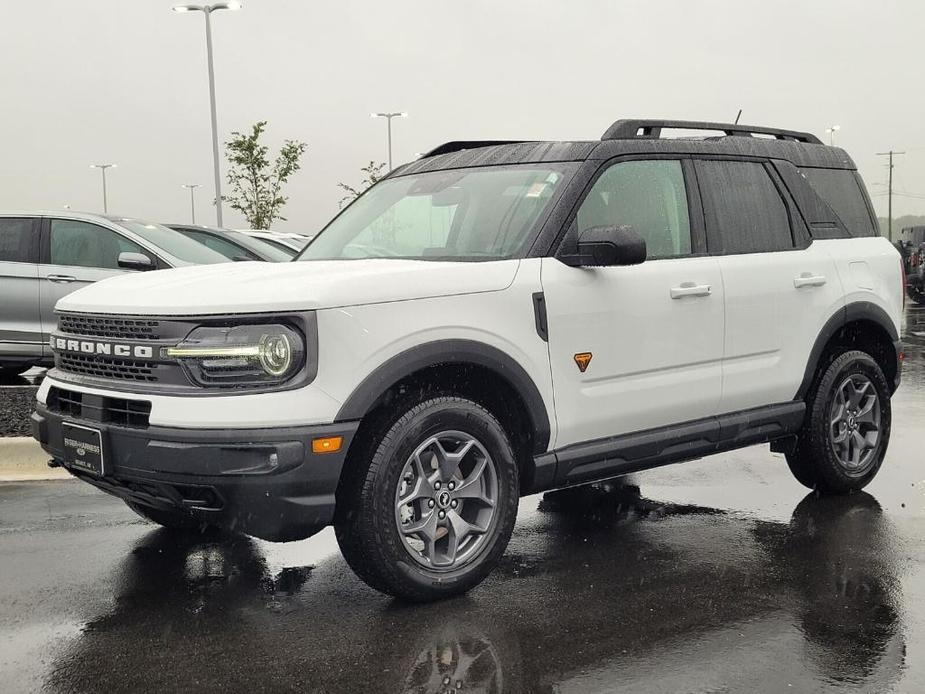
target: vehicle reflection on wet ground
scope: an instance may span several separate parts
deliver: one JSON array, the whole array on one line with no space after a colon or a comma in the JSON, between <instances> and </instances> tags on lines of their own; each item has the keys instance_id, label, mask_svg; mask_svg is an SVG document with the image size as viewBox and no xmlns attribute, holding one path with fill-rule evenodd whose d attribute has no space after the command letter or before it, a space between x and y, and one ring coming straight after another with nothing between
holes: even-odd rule
<instances>
[{"instance_id":1,"label":"vehicle reflection on wet ground","mask_svg":"<svg viewBox=\"0 0 925 694\"><path fill-rule=\"evenodd\" d=\"M758 447L645 473L607 485L524 499L516 531L500 569L467 597L425 606L404 605L373 592L356 579L339 556L330 530L304 542L276 545L246 538L178 536L138 521L118 501L75 482L0 485L0 666L10 690L97 691L552 692L704 692L925 691L925 515L922 435L925 428L925 309L907 308L905 383L894 400L892 445L882 471L864 494L820 499L794 482L781 457Z\"/></svg>"}]
</instances>

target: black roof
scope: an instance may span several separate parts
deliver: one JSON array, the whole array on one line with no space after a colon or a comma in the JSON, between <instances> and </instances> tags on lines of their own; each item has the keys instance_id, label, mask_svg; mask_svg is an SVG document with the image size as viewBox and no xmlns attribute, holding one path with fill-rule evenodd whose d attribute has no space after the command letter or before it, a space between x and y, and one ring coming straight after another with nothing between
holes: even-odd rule
<instances>
[{"instance_id":1,"label":"black roof","mask_svg":"<svg viewBox=\"0 0 925 694\"><path fill-rule=\"evenodd\" d=\"M855 170L857 166L843 149L824 145L813 135L796 131L732 124L680 121L624 120L615 122L605 133L601 140L553 142L497 142L483 141L446 143L419 159L396 169L393 175L405 175L431 171L470 167L528 163L603 160L622 155L635 154L712 154L757 157L788 160L796 166ZM693 139L660 139L662 128L696 129L726 132L722 136Z\"/></svg>"}]
</instances>

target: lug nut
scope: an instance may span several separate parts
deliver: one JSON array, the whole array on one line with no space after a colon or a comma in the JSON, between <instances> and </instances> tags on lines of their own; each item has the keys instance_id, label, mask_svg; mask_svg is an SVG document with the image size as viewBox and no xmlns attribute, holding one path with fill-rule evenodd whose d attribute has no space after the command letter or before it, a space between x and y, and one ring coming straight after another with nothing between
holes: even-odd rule
<instances>
[{"instance_id":1,"label":"lug nut","mask_svg":"<svg viewBox=\"0 0 925 694\"><path fill-rule=\"evenodd\" d=\"M428 506L429 508L433 508L435 506L435 502L434 499L430 499L429 501L428 499Z\"/></svg>"},{"instance_id":2,"label":"lug nut","mask_svg":"<svg viewBox=\"0 0 925 694\"><path fill-rule=\"evenodd\" d=\"M452 491L455 489L455 482L452 481L448 483L448 488L451 492Z\"/></svg>"},{"instance_id":3,"label":"lug nut","mask_svg":"<svg viewBox=\"0 0 925 694\"><path fill-rule=\"evenodd\" d=\"M441 519L445 518L446 514L446 512L442 510L440 512L439 510L438 517Z\"/></svg>"},{"instance_id":4,"label":"lug nut","mask_svg":"<svg viewBox=\"0 0 925 694\"><path fill-rule=\"evenodd\" d=\"M452 508L456 508L458 505L458 500L454 500L456 499L452 500L451 505Z\"/></svg>"},{"instance_id":5,"label":"lug nut","mask_svg":"<svg viewBox=\"0 0 925 694\"><path fill-rule=\"evenodd\" d=\"M441 488L441 483L438 481L434 483L434 489L436 490L440 490Z\"/></svg>"}]
</instances>

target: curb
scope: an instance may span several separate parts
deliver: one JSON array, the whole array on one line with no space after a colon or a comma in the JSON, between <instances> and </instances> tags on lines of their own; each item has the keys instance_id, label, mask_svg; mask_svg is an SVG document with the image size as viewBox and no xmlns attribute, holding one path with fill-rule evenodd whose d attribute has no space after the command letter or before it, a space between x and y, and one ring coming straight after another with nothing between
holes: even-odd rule
<instances>
[{"instance_id":1,"label":"curb","mask_svg":"<svg viewBox=\"0 0 925 694\"><path fill-rule=\"evenodd\" d=\"M0 481L15 481L38 480L67 479L71 476L64 470L60 468L49 468L47 464L50 456L42 449L38 442L30 437L2 437L0 441Z\"/></svg>"}]
</instances>

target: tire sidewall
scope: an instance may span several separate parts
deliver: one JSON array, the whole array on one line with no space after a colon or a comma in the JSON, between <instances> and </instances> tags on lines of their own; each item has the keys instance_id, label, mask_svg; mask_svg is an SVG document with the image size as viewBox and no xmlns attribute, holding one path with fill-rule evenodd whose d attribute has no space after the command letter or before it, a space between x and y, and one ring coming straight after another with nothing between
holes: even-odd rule
<instances>
[{"instance_id":1,"label":"tire sidewall","mask_svg":"<svg viewBox=\"0 0 925 694\"><path fill-rule=\"evenodd\" d=\"M857 490L866 485L878 472L888 447L891 425L890 392L883 372L871 356L862 351L851 351L840 355L827 369L821 380L813 401L812 422L816 453L821 456L823 464L820 471L831 486L848 491ZM836 389L845 379L853 375L864 375L877 391L881 422L879 447L875 459L866 471L859 475L849 474L841 464L832 446L829 431L830 412Z\"/></svg>"},{"instance_id":2,"label":"tire sidewall","mask_svg":"<svg viewBox=\"0 0 925 694\"><path fill-rule=\"evenodd\" d=\"M424 403L408 424L398 420L382 439L374 454L374 459L381 458L385 464L379 466L374 484L373 521L381 530L383 560L392 562L404 579L427 590L446 590L454 592L460 583L475 584L487 574L507 545L516 515L519 494L517 468L508 438L499 424L488 412L473 402L457 398L438 398ZM448 571L433 571L418 563L408 553L395 521L394 499L401 475L408 459L416 448L432 435L451 430L459 431L472 435L483 445L494 463L498 482L498 500L490 534L477 554L460 568Z\"/></svg>"}]
</instances>

